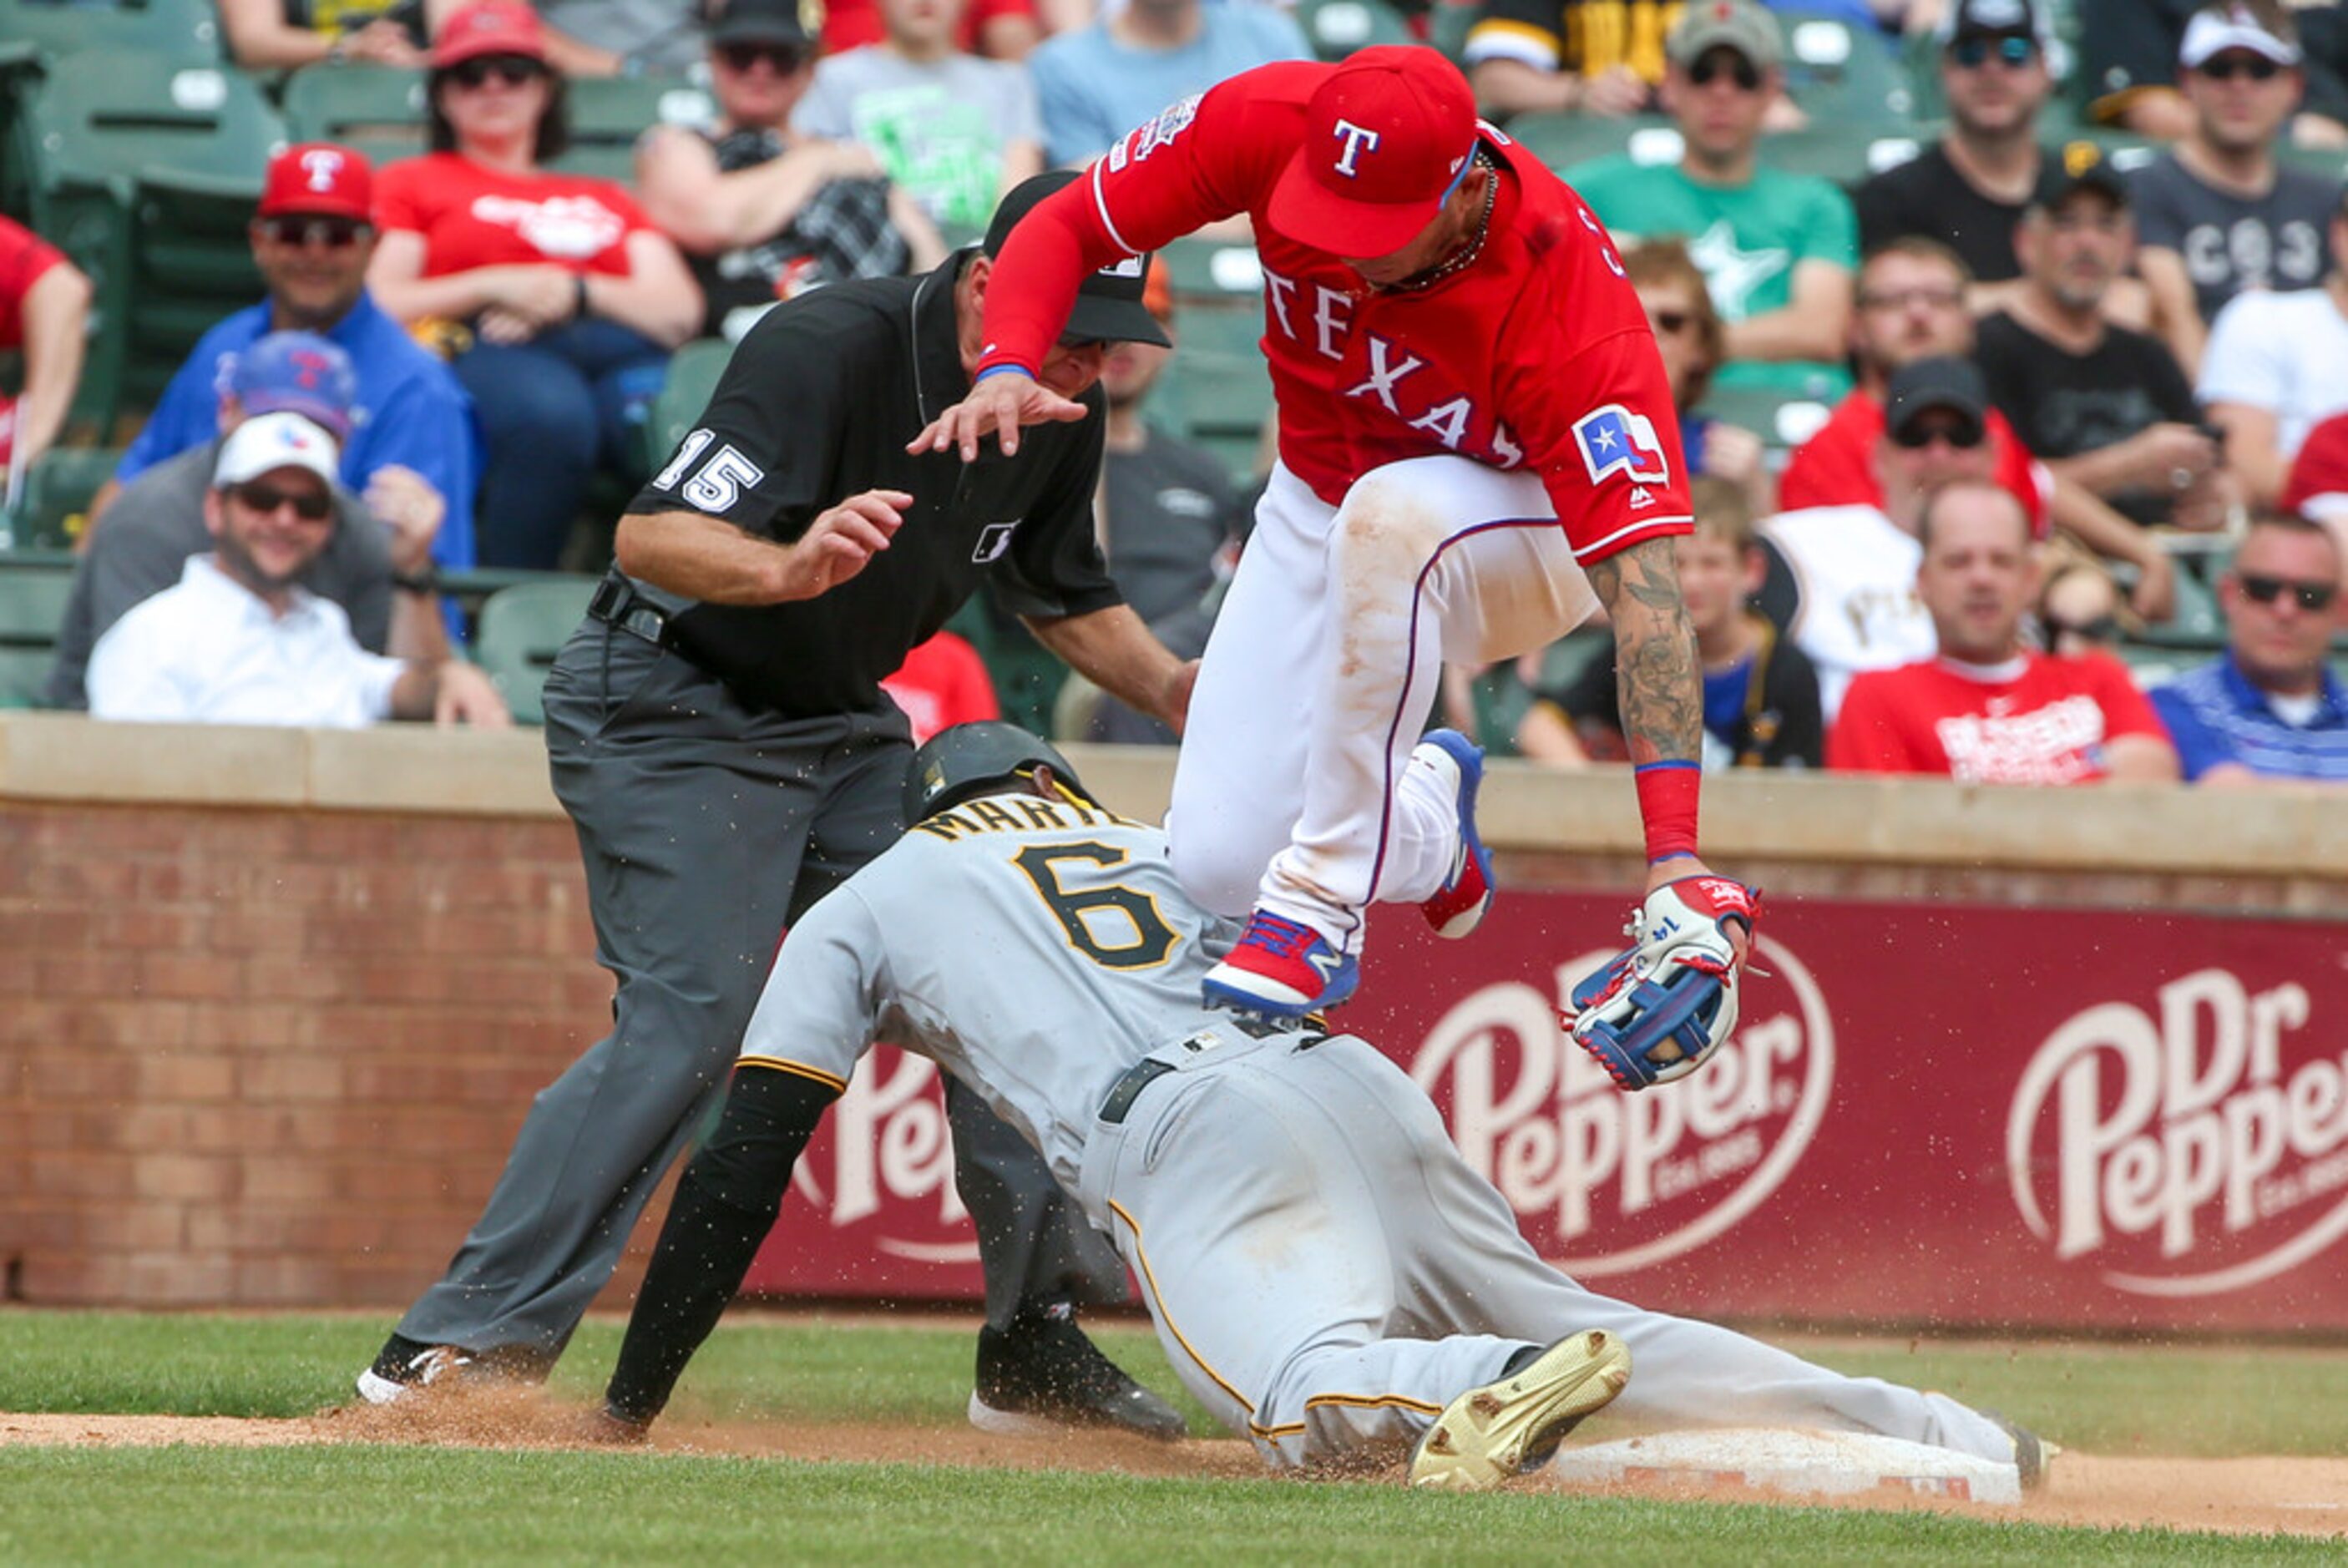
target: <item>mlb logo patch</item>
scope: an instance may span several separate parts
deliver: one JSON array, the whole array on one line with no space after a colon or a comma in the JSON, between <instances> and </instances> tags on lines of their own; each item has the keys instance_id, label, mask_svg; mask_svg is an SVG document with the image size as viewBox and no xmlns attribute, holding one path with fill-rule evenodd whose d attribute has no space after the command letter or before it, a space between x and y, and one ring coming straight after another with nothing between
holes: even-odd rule
<instances>
[{"instance_id":1,"label":"mlb logo patch","mask_svg":"<svg viewBox=\"0 0 2348 1568\"><path fill-rule=\"evenodd\" d=\"M983 564L996 561L1007 552L1019 521L1015 521L988 524L981 531L972 556L973 562Z\"/></svg>"},{"instance_id":2,"label":"mlb logo patch","mask_svg":"<svg viewBox=\"0 0 2348 1568\"><path fill-rule=\"evenodd\" d=\"M1652 420L1616 403L1599 407L1577 420L1572 428L1576 441L1593 485L1618 472L1638 484L1663 483L1670 480L1668 459Z\"/></svg>"}]
</instances>

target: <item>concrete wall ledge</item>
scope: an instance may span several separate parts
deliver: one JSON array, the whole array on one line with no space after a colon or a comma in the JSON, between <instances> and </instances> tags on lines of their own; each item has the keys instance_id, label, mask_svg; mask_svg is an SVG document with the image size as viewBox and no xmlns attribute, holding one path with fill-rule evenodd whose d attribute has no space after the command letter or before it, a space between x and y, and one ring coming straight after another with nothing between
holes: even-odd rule
<instances>
[{"instance_id":1,"label":"concrete wall ledge","mask_svg":"<svg viewBox=\"0 0 2348 1568\"><path fill-rule=\"evenodd\" d=\"M2167 786L2037 789L1826 775L1736 774L1706 779L1704 842L1723 862L1881 864L2348 882L2348 792L2317 788L2223 792ZM540 732L472 733L395 724L360 731L98 724L72 715L0 714L0 802L152 804L514 818L557 818ZM1594 857L1636 856L1641 847L1634 797L1621 768L1567 775L1505 760L1493 765L1479 811L1487 840L1505 851ZM1173 754L1154 748L1070 748L1067 753L1087 782L1119 810L1153 819L1166 810Z\"/></svg>"}]
</instances>

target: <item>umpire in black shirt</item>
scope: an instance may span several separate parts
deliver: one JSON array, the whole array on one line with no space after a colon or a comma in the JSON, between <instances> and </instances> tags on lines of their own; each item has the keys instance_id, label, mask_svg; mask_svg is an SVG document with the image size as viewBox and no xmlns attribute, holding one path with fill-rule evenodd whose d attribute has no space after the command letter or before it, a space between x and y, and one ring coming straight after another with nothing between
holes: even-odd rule
<instances>
[{"instance_id":1,"label":"umpire in black shirt","mask_svg":"<svg viewBox=\"0 0 2348 1568\"><path fill-rule=\"evenodd\" d=\"M984 242L923 275L833 284L775 308L743 340L701 419L621 521L615 568L548 676L544 710L554 786L581 841L601 961L618 979L613 1031L538 1097L482 1216L439 1281L406 1315L359 1388L383 1401L464 1364L542 1376L612 1272L647 1198L724 1086L783 930L902 832L900 793L911 751L907 722L877 685L963 603L986 572L1041 640L1103 688L1179 726L1193 676L1120 601L1095 541L1092 504L1104 447L1097 374L1107 340L1166 341L1141 302L1141 271L1093 277L1043 378L1089 411L969 467L953 452L911 457L907 442L969 388L992 258L1018 217L1073 175L1030 180L1006 197ZM1124 1298L1125 1271L1024 1140L949 1082L959 1190L976 1223L988 1290L972 1419L999 1430L1043 1420L1097 1422L1176 1437L1180 1418L1101 1357L1072 1321L1076 1301Z\"/></svg>"}]
</instances>

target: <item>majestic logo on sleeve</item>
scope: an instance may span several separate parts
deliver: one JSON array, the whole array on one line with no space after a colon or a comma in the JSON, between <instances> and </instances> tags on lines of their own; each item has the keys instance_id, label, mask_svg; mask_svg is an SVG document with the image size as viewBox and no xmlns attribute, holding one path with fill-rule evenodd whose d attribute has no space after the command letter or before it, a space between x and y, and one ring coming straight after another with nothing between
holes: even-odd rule
<instances>
[{"instance_id":1,"label":"majestic logo on sleeve","mask_svg":"<svg viewBox=\"0 0 2348 1568\"><path fill-rule=\"evenodd\" d=\"M1020 519L1009 521L988 524L980 531L971 560L975 563L990 563L1003 557L1008 551Z\"/></svg>"},{"instance_id":2,"label":"majestic logo on sleeve","mask_svg":"<svg viewBox=\"0 0 2348 1568\"><path fill-rule=\"evenodd\" d=\"M1340 118L1334 124L1334 133L1344 144L1344 150L1334 163L1335 171L1350 179L1357 176L1356 159L1364 151L1375 152L1380 145L1381 137L1375 130L1357 126Z\"/></svg>"},{"instance_id":3,"label":"majestic logo on sleeve","mask_svg":"<svg viewBox=\"0 0 2348 1568\"><path fill-rule=\"evenodd\" d=\"M1652 420L1618 404L1606 404L1574 422L1573 434L1593 485L1619 472L1640 485L1667 482L1671 474L1663 445Z\"/></svg>"}]
</instances>

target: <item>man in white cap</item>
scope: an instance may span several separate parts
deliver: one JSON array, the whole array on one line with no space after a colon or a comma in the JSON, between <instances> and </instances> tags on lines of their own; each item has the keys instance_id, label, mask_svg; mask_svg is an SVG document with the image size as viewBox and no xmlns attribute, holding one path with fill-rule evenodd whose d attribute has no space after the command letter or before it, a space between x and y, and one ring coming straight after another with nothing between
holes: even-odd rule
<instances>
[{"instance_id":1,"label":"man in white cap","mask_svg":"<svg viewBox=\"0 0 2348 1568\"><path fill-rule=\"evenodd\" d=\"M202 507L215 551L189 560L178 583L124 614L96 644L87 675L91 712L96 718L356 727L392 717L499 728L510 723L506 708L484 675L461 662L405 661L369 653L359 645L340 606L299 586L299 579L328 544L338 520L333 486L340 455L328 431L298 413L275 411L245 420L223 441ZM424 596L402 595L394 617L437 614Z\"/></svg>"},{"instance_id":2,"label":"man in white cap","mask_svg":"<svg viewBox=\"0 0 2348 1568\"><path fill-rule=\"evenodd\" d=\"M2195 13L2179 44L2178 81L2195 118L2173 150L2133 175L2130 194L2139 235L2138 270L2153 294L2156 327L2189 377L2199 371L2209 328L2227 303L2244 292L2312 289L2332 268L2326 232L2335 201L2336 181L2280 162L2275 147L2302 99L2305 78L2298 29L2286 10L2232 0Z\"/></svg>"}]
</instances>

